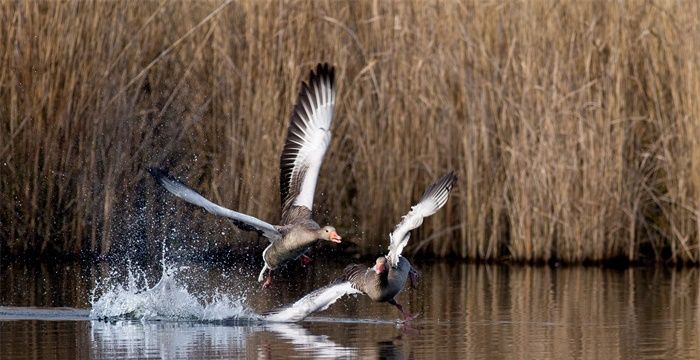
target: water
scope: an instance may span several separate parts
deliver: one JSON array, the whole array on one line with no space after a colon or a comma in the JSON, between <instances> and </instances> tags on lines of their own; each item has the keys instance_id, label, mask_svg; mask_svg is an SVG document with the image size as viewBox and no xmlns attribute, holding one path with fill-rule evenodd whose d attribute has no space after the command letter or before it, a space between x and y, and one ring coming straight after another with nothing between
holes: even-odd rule
<instances>
[{"instance_id":1,"label":"water","mask_svg":"<svg viewBox=\"0 0 700 360\"><path fill-rule=\"evenodd\" d=\"M698 269L639 268L615 270L592 267L568 267L560 268L429 263L417 264L422 276L418 290L408 289L397 298L411 311L422 315L409 326L397 322L400 313L390 305L374 303L362 296L344 298L326 310L299 324L276 324L260 321L259 315L293 301L332 278L345 264L324 264L321 260L309 268L294 268L267 290L257 289L257 266L206 266L172 267L166 278L173 282L164 287L161 265L132 266L131 287L125 266L32 265L4 264L0 266L0 359L31 358L339 358L439 359L448 358L562 358L607 359L628 358L645 359L700 358L700 339ZM122 286L122 298L134 300L130 313L105 321L90 319L91 291L98 280ZM117 289L106 284L97 290L104 293Z\"/></svg>"}]
</instances>

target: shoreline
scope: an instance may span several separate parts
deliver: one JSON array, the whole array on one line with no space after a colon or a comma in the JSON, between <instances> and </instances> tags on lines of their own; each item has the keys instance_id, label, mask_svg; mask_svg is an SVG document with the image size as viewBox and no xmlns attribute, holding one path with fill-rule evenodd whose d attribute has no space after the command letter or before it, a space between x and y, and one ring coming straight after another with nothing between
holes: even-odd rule
<instances>
[{"instance_id":1,"label":"shoreline","mask_svg":"<svg viewBox=\"0 0 700 360\"><path fill-rule=\"evenodd\" d=\"M407 256L411 262L420 265L424 264L447 263L506 266L563 268L572 267L596 267L621 270L640 267L676 269L681 268L697 268L700 264L691 262L673 263L666 260L653 260L649 261L621 259L607 259L595 261L567 262L555 259L547 261L539 260L531 261L515 260L507 258L499 259L480 259L462 258L455 256L446 256L442 257L424 253L418 253ZM0 256L0 264L74 264L78 263L82 265L117 264L127 258L136 263L151 261L155 256L160 262L160 254L111 254L107 256L98 256L94 254L85 254L77 255L56 253L40 255L33 253L29 253L18 255L10 255L3 252ZM262 250L253 250L242 252L235 252L231 249L222 249L218 251L201 252L195 255L180 251L175 252L175 256L184 264L238 265L245 264L258 265ZM315 248L311 255L314 260L321 262L332 260L346 260L350 263L372 263L380 253L374 254L367 253L363 254L359 251L336 250L331 248ZM323 260L316 260L322 256Z\"/></svg>"}]
</instances>

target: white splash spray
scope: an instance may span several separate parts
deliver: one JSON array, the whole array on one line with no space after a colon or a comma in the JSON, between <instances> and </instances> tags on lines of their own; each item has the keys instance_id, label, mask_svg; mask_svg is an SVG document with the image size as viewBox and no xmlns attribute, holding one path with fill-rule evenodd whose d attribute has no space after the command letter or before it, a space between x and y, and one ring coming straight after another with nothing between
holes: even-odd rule
<instances>
[{"instance_id":1,"label":"white splash spray","mask_svg":"<svg viewBox=\"0 0 700 360\"><path fill-rule=\"evenodd\" d=\"M123 284L117 281L117 274L114 273L96 285L92 291L90 301L92 306L89 318L96 319L180 320L196 320L203 321L228 320L259 321L261 317L245 306L245 295L235 296L222 293L217 289L213 290L214 295L207 300L203 300L206 296L191 293L188 289L179 279L183 277L179 274L188 267L176 267L167 265L164 256L161 261L162 271L159 281L151 287L144 272L128 263L127 268L127 277Z\"/></svg>"}]
</instances>

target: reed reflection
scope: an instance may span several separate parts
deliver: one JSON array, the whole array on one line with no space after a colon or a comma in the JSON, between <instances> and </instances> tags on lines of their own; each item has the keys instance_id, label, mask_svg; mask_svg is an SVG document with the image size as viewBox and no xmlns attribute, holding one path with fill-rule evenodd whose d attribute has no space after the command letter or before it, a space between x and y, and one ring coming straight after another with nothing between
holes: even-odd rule
<instances>
[{"instance_id":1,"label":"reed reflection","mask_svg":"<svg viewBox=\"0 0 700 360\"><path fill-rule=\"evenodd\" d=\"M299 324L220 324L189 322L138 322L36 321L44 316L39 313L26 319L0 317L0 346L6 354L32 353L39 356L55 346L63 354L88 348L92 355L121 357L162 356L214 356L272 358L281 356L389 358L439 358L472 355L478 358L541 357L595 359L698 357L700 282L698 269L637 268L614 270L597 267L542 267L494 266L436 263L418 265L423 276L418 289L401 293L398 298L413 312L421 314L410 331L395 323L397 313L362 297L343 299L310 321ZM27 306L70 306L84 309L93 279L112 270L108 266L83 269L76 265L60 267L0 266L0 305ZM246 305L260 313L297 298L342 269L344 264L316 264L325 270L294 284L282 281L270 293L260 292L248 273L219 268L193 267L187 271L200 275L194 288L215 288L233 292L249 286L256 288L247 293Z\"/></svg>"}]
</instances>

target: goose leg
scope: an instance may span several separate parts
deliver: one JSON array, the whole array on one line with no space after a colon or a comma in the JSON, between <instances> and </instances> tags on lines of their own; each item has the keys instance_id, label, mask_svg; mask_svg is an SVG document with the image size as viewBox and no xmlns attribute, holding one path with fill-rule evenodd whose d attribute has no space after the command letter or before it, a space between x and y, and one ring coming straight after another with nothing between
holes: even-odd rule
<instances>
[{"instance_id":1,"label":"goose leg","mask_svg":"<svg viewBox=\"0 0 700 360\"><path fill-rule=\"evenodd\" d=\"M264 265L260 273L258 278L258 282L262 282L263 281L265 272L268 268L266 263L264 263Z\"/></svg>"},{"instance_id":2,"label":"goose leg","mask_svg":"<svg viewBox=\"0 0 700 360\"><path fill-rule=\"evenodd\" d=\"M270 286L272 282L272 270L270 270L266 279L262 286L262 288L266 288Z\"/></svg>"},{"instance_id":3,"label":"goose leg","mask_svg":"<svg viewBox=\"0 0 700 360\"><path fill-rule=\"evenodd\" d=\"M392 305L396 306L398 310L403 314L401 315L405 318L403 319L408 322L413 320L417 318L418 314L414 315L404 310L402 305L397 302L393 299L387 301Z\"/></svg>"},{"instance_id":4,"label":"goose leg","mask_svg":"<svg viewBox=\"0 0 700 360\"><path fill-rule=\"evenodd\" d=\"M262 284L262 288L266 288L270 286L272 282L272 270L268 268L267 264L265 263L262 270L261 271L258 278L258 282L262 282L264 278L265 280L266 281ZM269 270L266 279L264 276L266 270Z\"/></svg>"}]
</instances>

